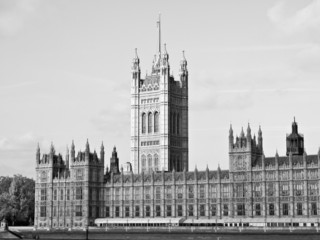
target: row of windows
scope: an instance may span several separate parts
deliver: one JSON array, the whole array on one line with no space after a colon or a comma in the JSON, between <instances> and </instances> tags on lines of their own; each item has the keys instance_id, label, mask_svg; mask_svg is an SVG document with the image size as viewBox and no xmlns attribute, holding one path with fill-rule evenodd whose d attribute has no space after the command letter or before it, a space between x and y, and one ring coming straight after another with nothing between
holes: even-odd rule
<instances>
[{"instance_id":1,"label":"row of windows","mask_svg":"<svg viewBox=\"0 0 320 240\"><path fill-rule=\"evenodd\" d=\"M59 209L59 213L58 212L58 208L57 206L53 206L52 213L53 217L57 217L58 215L58 213L60 217L61 216L65 215L66 216L70 216L70 214L71 212L69 207L64 208L62 205ZM80 217L82 216L82 206L80 205L76 205L75 208L75 216ZM45 206L41 206L40 209L40 217L46 217L47 215L47 207Z\"/></svg>"},{"instance_id":2,"label":"row of windows","mask_svg":"<svg viewBox=\"0 0 320 240\"><path fill-rule=\"evenodd\" d=\"M157 186L154 187L155 199L161 199L163 195L164 197L168 199L167 192L170 192L170 198L173 198L175 194L175 198L179 199L186 198L190 199L197 198L203 199L208 197L213 199L218 197L218 185L214 184L210 185L208 191L209 196L207 196L207 190L206 185L202 184L198 186L198 193L195 192L195 185L187 185L186 193L184 190L184 185L177 185L174 193L171 185L163 187ZM235 184L234 189L233 196L235 197L242 198L248 196L245 194L252 194L248 192L248 188L246 184ZM144 193L142 193L142 187L134 187L133 191L137 192L137 196L145 195L145 199L151 199L153 195L150 186L144 186ZM227 184L222 184L220 191L220 197L225 198L229 198L231 194L230 190L230 186ZM262 193L263 193L261 185L253 185L252 193L254 197L262 197ZM267 184L266 195L268 196L275 196L275 184ZM318 194L318 189L316 184L310 184L308 190L308 195L313 196ZM289 196L289 185L283 185L280 191L280 196ZM294 191L294 195L297 196L303 195L302 185L297 185ZM125 195L125 200L131 200L131 191L129 187L124 188ZM120 200L120 188L115 188L115 200ZM106 200L111 200L111 194L110 189L106 188ZM147 169L147 166L143 165L143 169Z\"/></svg>"},{"instance_id":3,"label":"row of windows","mask_svg":"<svg viewBox=\"0 0 320 240\"><path fill-rule=\"evenodd\" d=\"M153 113L149 112L150 113L142 113L142 134L145 134L147 131L148 129L148 133L153 133L151 132L158 133L159 131L159 113L157 112Z\"/></svg>"},{"instance_id":4,"label":"row of windows","mask_svg":"<svg viewBox=\"0 0 320 240\"><path fill-rule=\"evenodd\" d=\"M166 205L165 209L165 213L161 213L162 207L161 205L155 205L154 210L153 216L160 217L164 215L171 218L172 214L173 205ZM133 212L133 216L137 217L151 217L151 206L147 205L144 208L144 216L142 212L140 206L134 206ZM237 204L236 207L235 212L237 216L247 216L245 204ZM281 207L281 216L289 216L289 203L283 203ZM210 216L217 216L218 212L217 204L211 204L208 210ZM187 216L194 216L195 212L195 207L192 203L187 206L186 212ZM198 216L206 216L206 205L201 203L198 207ZM255 216L261 216L262 212L262 208L261 204L254 204L254 212ZM229 216L229 204L222 204L221 214L224 216ZM302 203L296 203L295 214L297 215L303 215ZM268 208L267 211L269 216L275 216L275 208L274 204L268 204ZM180 217L184 216L183 209L183 205L176 205L176 215ZM310 214L314 216L317 215L317 203L311 203ZM130 206L124 206L124 217L131 217L131 210ZM121 217L120 206L114 206L114 217ZM111 217L111 208L107 205L106 210L105 217Z\"/></svg>"},{"instance_id":5,"label":"row of windows","mask_svg":"<svg viewBox=\"0 0 320 240\"><path fill-rule=\"evenodd\" d=\"M156 199L162 199L162 196L163 192L162 187L158 186L154 188L154 191L155 195L151 192L151 188L150 186L146 186L145 188L144 186L144 192L142 195L142 188L140 187L134 187L133 189L133 193L132 193L132 189L128 187L125 187L123 193L123 199L126 200L131 200L132 198L132 194L134 199L137 200L145 199L146 200L152 199L152 196L155 196L155 200ZM174 196L174 194L172 186L165 186L164 193L164 198L167 199L172 199ZM189 199L191 199L195 198L195 189L193 185L191 185L187 187L187 195ZM206 197L205 185L200 185L198 189L198 197L201 199L207 198ZM179 199L183 199L184 193L183 186L177 186L176 189L176 198ZM120 188L115 188L114 191L114 200L118 201L119 200L120 200L121 195ZM106 200L111 200L111 193L110 189L106 189Z\"/></svg>"}]
</instances>

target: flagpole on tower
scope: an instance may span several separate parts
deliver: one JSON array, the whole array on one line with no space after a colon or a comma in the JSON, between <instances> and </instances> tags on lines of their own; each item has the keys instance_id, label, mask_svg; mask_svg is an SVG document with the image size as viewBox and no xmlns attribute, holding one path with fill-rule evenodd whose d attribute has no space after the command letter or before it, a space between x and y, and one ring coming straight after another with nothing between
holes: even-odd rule
<instances>
[{"instance_id":1,"label":"flagpole on tower","mask_svg":"<svg viewBox=\"0 0 320 240\"><path fill-rule=\"evenodd\" d=\"M157 23L158 30L159 32L159 37L158 35L159 39L159 52L161 55L161 15L159 12L159 17Z\"/></svg>"}]
</instances>

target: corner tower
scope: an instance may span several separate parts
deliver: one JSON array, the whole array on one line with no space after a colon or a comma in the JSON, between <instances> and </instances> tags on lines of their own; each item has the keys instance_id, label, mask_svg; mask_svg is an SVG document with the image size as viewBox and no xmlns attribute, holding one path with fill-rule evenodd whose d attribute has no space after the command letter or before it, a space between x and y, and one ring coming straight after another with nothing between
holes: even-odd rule
<instances>
[{"instance_id":1,"label":"corner tower","mask_svg":"<svg viewBox=\"0 0 320 240\"><path fill-rule=\"evenodd\" d=\"M146 74L144 79L141 78L140 61L136 51L132 66L131 93L131 162L134 173L148 172L153 171L173 171L171 170L179 171L188 170L188 77L187 62L183 52L183 57L180 64L179 79L177 80L170 74L169 55L164 44L163 53L161 50L161 43L160 18L158 22L159 34L159 48L157 53L154 57L151 70L151 74Z\"/></svg>"}]
</instances>

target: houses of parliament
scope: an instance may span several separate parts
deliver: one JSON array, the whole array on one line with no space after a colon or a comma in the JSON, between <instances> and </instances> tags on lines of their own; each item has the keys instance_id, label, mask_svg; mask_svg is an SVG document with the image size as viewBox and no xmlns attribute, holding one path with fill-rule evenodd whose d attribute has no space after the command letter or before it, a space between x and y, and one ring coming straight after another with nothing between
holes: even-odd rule
<instances>
[{"instance_id":1,"label":"houses of parliament","mask_svg":"<svg viewBox=\"0 0 320 240\"><path fill-rule=\"evenodd\" d=\"M215 170L208 169L189 171L188 158L188 75L187 61L183 53L179 68L179 78L174 78L170 73L169 55L165 47L161 48L159 20L159 47L153 61L151 72L142 79L140 68L140 60L136 51L132 62L131 79L131 161L120 165L115 146L110 159L109 167L105 168L105 150L102 144L99 152L91 151L88 140L83 151L77 151L73 142L65 157L56 152L52 144L49 153L41 155L39 145L36 154L35 223L35 228L78 229L89 225L106 226L165 226L170 225L181 226L226 226L230 227L247 226L319 226L320 210L320 152L313 155L307 155L304 149L304 137L298 130L298 125L294 118L292 125L292 132L286 136L286 156L264 157L262 129L259 127L256 138L249 125L236 138L231 125L227 140L229 148L229 170L223 170L219 167Z\"/></svg>"}]
</instances>

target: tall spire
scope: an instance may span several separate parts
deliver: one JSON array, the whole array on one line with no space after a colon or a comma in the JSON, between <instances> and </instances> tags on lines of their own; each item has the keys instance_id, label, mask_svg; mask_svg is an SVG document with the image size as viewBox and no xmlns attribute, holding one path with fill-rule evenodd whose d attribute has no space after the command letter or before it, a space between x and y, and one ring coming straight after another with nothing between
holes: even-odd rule
<instances>
[{"instance_id":1,"label":"tall spire","mask_svg":"<svg viewBox=\"0 0 320 240\"><path fill-rule=\"evenodd\" d=\"M158 51L161 55L161 16L159 13L159 17L157 23L158 31L158 35L159 41L158 39L159 43L158 41L158 47L159 47Z\"/></svg>"}]
</instances>

